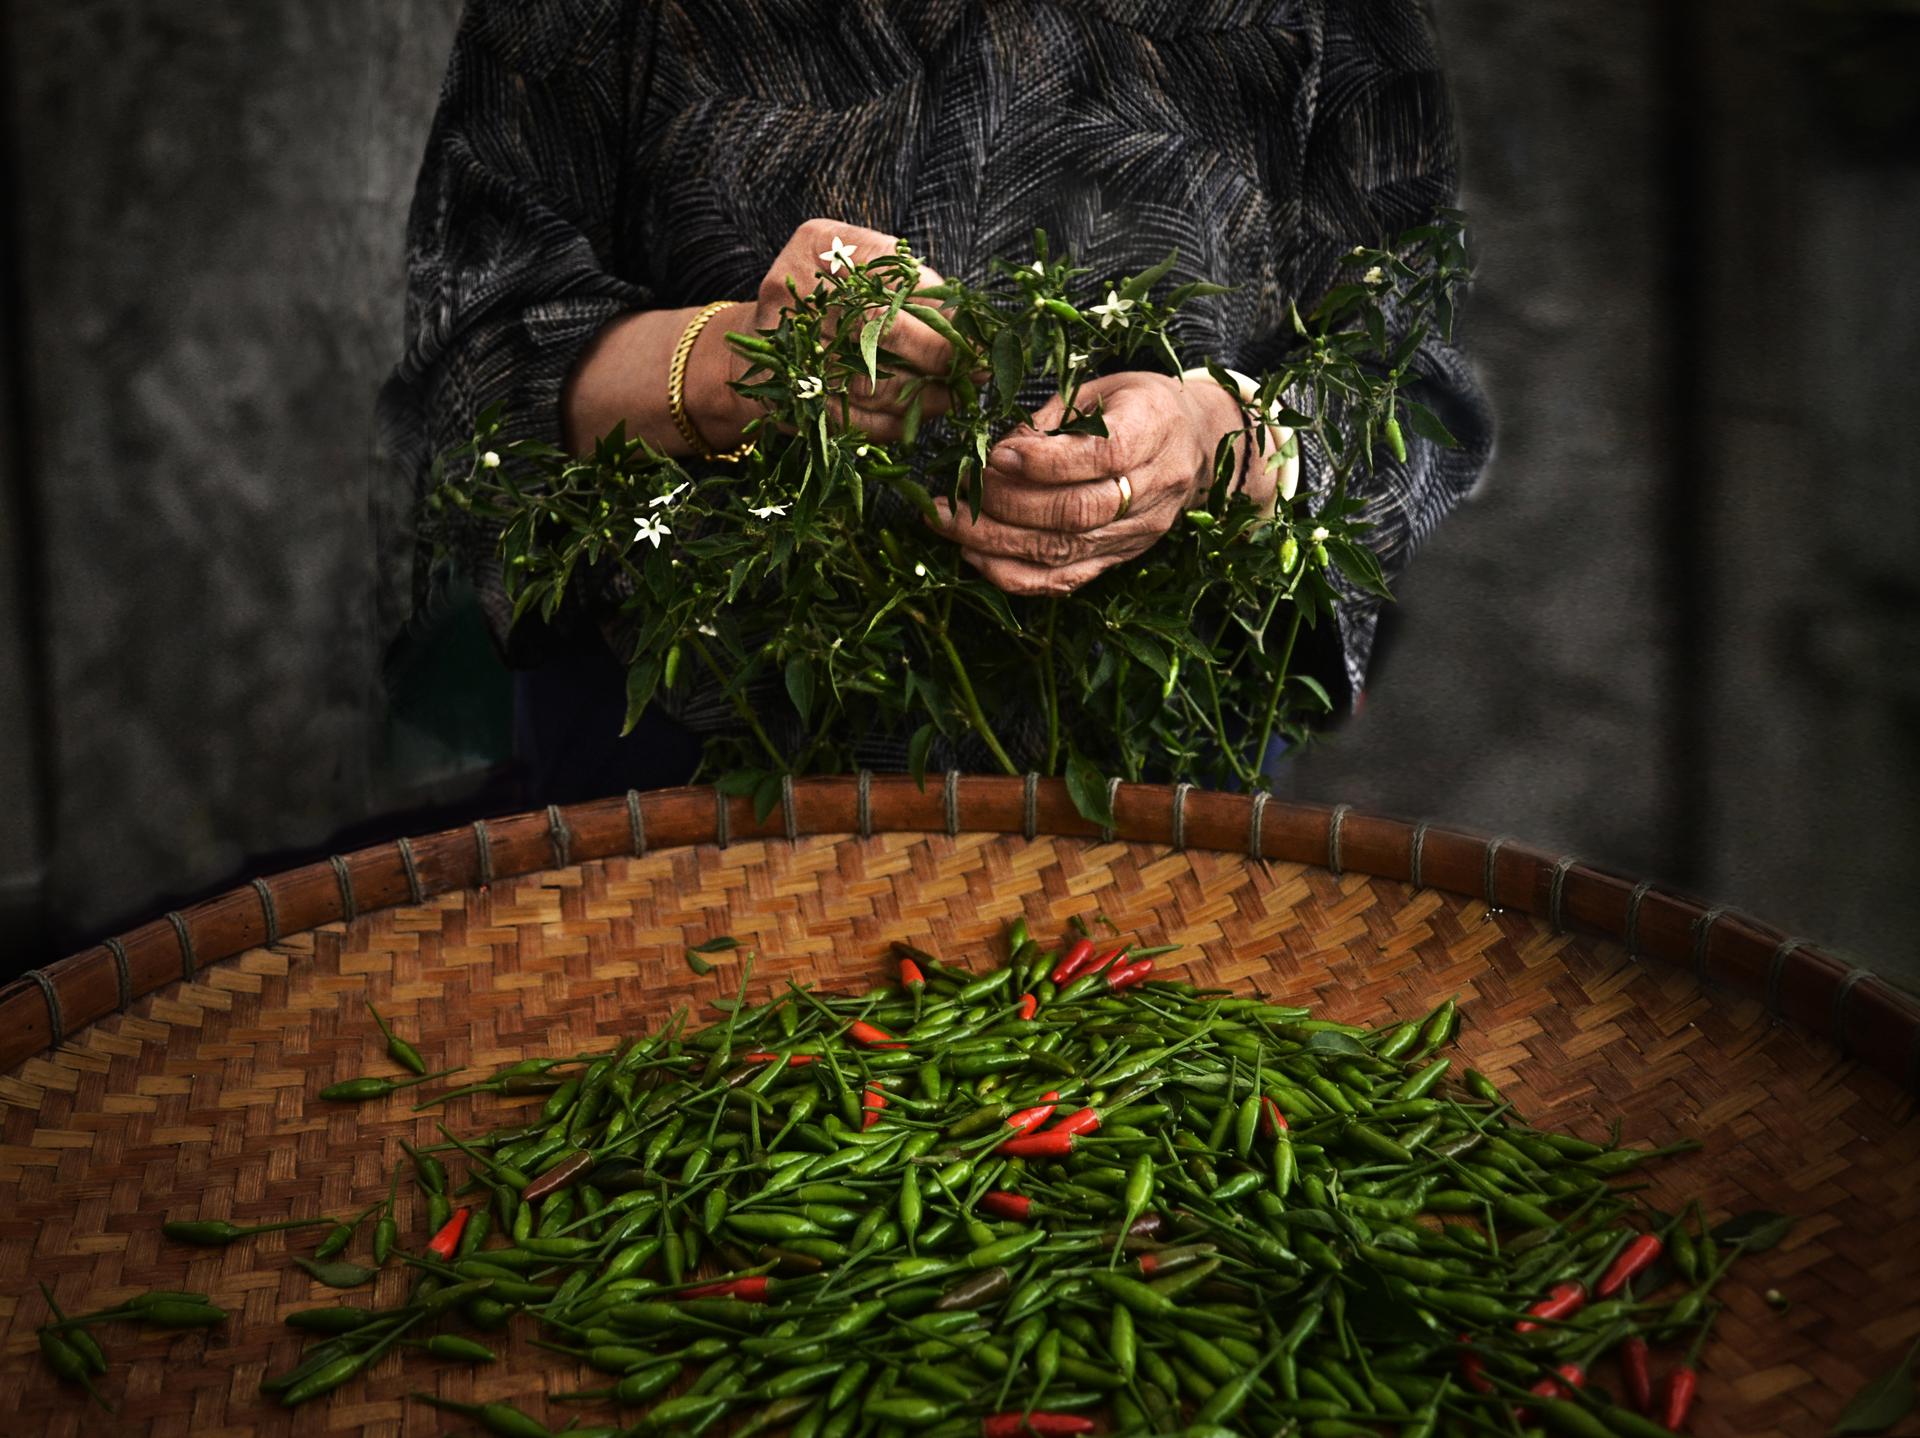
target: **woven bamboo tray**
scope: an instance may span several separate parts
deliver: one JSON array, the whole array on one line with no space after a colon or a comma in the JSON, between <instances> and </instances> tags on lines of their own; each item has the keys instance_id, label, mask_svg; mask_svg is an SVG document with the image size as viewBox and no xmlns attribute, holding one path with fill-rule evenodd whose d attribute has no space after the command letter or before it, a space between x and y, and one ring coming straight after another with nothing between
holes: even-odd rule
<instances>
[{"instance_id":1,"label":"woven bamboo tray","mask_svg":"<svg viewBox=\"0 0 1920 1438\"><path fill-rule=\"evenodd\" d=\"M792 978L862 987L887 972L886 945L898 937L978 965L1016 914L1045 936L1099 912L1145 944L1181 943L1186 977L1301 1003L1355 1023L1416 1015L1450 992L1462 997L1461 1054L1509 1091L1529 1118L1598 1137L1614 1117L1634 1142L1700 1138L1704 1149L1656 1168L1655 1202L1702 1194L1712 1215L1768 1207L1800 1218L1788 1242L1737 1267L1707 1366L1695 1433L1746 1437L1823 1434L1845 1399L1920 1334L1920 1137L1911 1121L1920 1006L1903 992L1749 918L1506 840L1335 809L1152 786L1118 786L1111 835L1080 820L1057 782L949 776L946 783L860 778L796 783L765 823L706 788L661 791L478 824L289 871L172 915L0 990L0 1389L13 1400L0 1432L194 1434L449 1431L471 1426L403 1399L414 1388L462 1400L514 1399L559 1427L578 1411L542 1395L604 1380L530 1344L517 1322L503 1364L468 1371L397 1353L332 1396L289 1414L256 1396L257 1381L291 1363L299 1345L281 1315L332 1298L287 1261L312 1247L314 1230L196 1251L160 1239L163 1220L353 1214L384 1196L400 1140L438 1138L406 1094L355 1109L314 1099L335 1078L392 1069L361 999L369 996L436 1066L487 1067L650 1028L677 1002L715 999L738 983L734 964L697 977L682 960L685 945L728 932L759 951L753 998ZM224 1329L179 1335L106 1328L116 1420L90 1408L39 1365L33 1328L46 1319L39 1279L71 1310L104 1306L148 1287L204 1289L235 1314ZM445 1114L456 1132L491 1127L518 1107L460 1099ZM420 1206L402 1184L403 1241L420 1242ZM393 1302L408 1280L396 1263L378 1280L378 1302ZM1770 1286L1790 1300L1783 1314L1762 1301Z\"/></svg>"}]
</instances>

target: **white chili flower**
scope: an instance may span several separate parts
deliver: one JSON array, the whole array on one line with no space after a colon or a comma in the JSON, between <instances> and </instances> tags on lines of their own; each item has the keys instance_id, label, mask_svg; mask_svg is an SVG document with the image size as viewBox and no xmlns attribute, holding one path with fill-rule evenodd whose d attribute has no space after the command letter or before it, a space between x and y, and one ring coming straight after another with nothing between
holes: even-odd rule
<instances>
[{"instance_id":1,"label":"white chili flower","mask_svg":"<svg viewBox=\"0 0 1920 1438\"><path fill-rule=\"evenodd\" d=\"M916 562L914 569L916 577L925 579L928 575L928 570L924 562Z\"/></svg>"},{"instance_id":2,"label":"white chili flower","mask_svg":"<svg viewBox=\"0 0 1920 1438\"><path fill-rule=\"evenodd\" d=\"M1376 285L1382 283L1385 277L1383 269L1376 265L1369 268L1363 276L1363 282L1368 285Z\"/></svg>"},{"instance_id":3,"label":"white chili flower","mask_svg":"<svg viewBox=\"0 0 1920 1438\"><path fill-rule=\"evenodd\" d=\"M1070 367L1078 367L1087 363L1090 357L1087 353L1079 352L1073 352L1069 354L1068 360Z\"/></svg>"},{"instance_id":4,"label":"white chili flower","mask_svg":"<svg viewBox=\"0 0 1920 1438\"><path fill-rule=\"evenodd\" d=\"M869 446L865 443L856 446L854 453L856 457L866 457L869 451Z\"/></svg>"},{"instance_id":5,"label":"white chili flower","mask_svg":"<svg viewBox=\"0 0 1920 1438\"><path fill-rule=\"evenodd\" d=\"M1114 289L1110 288L1107 300L1102 304L1098 304L1090 307L1090 312L1101 317L1100 322L1103 329L1108 328L1116 322L1124 329L1130 322L1126 317L1126 312L1132 308L1135 301L1120 297Z\"/></svg>"},{"instance_id":6,"label":"white chili flower","mask_svg":"<svg viewBox=\"0 0 1920 1438\"><path fill-rule=\"evenodd\" d=\"M481 465L488 469L498 468L501 461L497 452L489 450L481 456Z\"/></svg>"},{"instance_id":7,"label":"white chili flower","mask_svg":"<svg viewBox=\"0 0 1920 1438\"><path fill-rule=\"evenodd\" d=\"M696 626L698 633L706 637L718 637L718 630L711 624L702 622Z\"/></svg>"},{"instance_id":8,"label":"white chili flower","mask_svg":"<svg viewBox=\"0 0 1920 1438\"><path fill-rule=\"evenodd\" d=\"M764 521L777 516L784 516L787 512L790 505L784 504L772 504L761 507L749 507L749 513L760 520Z\"/></svg>"},{"instance_id":9,"label":"white chili flower","mask_svg":"<svg viewBox=\"0 0 1920 1438\"><path fill-rule=\"evenodd\" d=\"M817 376L807 375L800 378L795 384L794 391L797 398L807 400L819 397L823 392L824 387L821 379Z\"/></svg>"},{"instance_id":10,"label":"white chili flower","mask_svg":"<svg viewBox=\"0 0 1920 1438\"><path fill-rule=\"evenodd\" d=\"M819 253L819 259L827 264L830 274L838 274L842 264L852 267L856 247L846 245L836 234L828 251Z\"/></svg>"},{"instance_id":11,"label":"white chili flower","mask_svg":"<svg viewBox=\"0 0 1920 1438\"><path fill-rule=\"evenodd\" d=\"M1349 253L1353 256L1359 256L1366 253L1366 247L1363 245L1356 245Z\"/></svg>"},{"instance_id":12,"label":"white chili flower","mask_svg":"<svg viewBox=\"0 0 1920 1438\"><path fill-rule=\"evenodd\" d=\"M662 539L673 532L660 520L650 515L636 520L636 542L643 540L649 541L657 550Z\"/></svg>"},{"instance_id":13,"label":"white chili flower","mask_svg":"<svg viewBox=\"0 0 1920 1438\"><path fill-rule=\"evenodd\" d=\"M1310 532L1310 541L1317 543L1322 543L1330 536L1330 532L1325 526L1317 526Z\"/></svg>"},{"instance_id":14,"label":"white chili flower","mask_svg":"<svg viewBox=\"0 0 1920 1438\"><path fill-rule=\"evenodd\" d=\"M684 481L667 493L651 498L649 502L649 508L656 508L674 503L684 491L690 487L690 481Z\"/></svg>"}]
</instances>

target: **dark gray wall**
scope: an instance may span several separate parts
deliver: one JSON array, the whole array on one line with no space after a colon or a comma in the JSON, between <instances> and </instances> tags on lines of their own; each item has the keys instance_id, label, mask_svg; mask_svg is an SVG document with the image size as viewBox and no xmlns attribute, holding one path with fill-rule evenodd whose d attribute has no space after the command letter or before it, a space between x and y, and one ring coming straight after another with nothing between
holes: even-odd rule
<instances>
[{"instance_id":1,"label":"dark gray wall","mask_svg":"<svg viewBox=\"0 0 1920 1438\"><path fill-rule=\"evenodd\" d=\"M1900 882L1920 857L1913 555L1920 521L1908 420L1920 294L1903 258L1920 217L1920 179L1847 68L1819 47L1852 43L1821 10L1778 0L1441 0L1438 19L1456 94L1482 273L1468 334L1503 421L1498 455L1479 496L1445 525L1416 563L1363 715L1300 769L1302 795L1508 832L1735 903L1909 975L1920 886ZM459 793L474 759L395 728L377 701L365 596L371 395L399 340L400 231L458 0L146 0L16 0L11 70L37 531L21 538L43 557L49 744L36 762L18 708L22 614L0 621L0 814L28 814L35 763L49 774L51 845L8 823L0 875L46 864L52 913L74 938L426 797Z\"/></svg>"}]
</instances>

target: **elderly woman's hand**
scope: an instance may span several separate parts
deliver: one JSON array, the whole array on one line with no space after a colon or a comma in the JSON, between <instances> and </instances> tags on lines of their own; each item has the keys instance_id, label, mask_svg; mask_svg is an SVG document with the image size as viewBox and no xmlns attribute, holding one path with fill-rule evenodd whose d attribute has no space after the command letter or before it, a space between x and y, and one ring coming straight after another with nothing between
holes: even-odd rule
<instances>
[{"instance_id":1,"label":"elderly woman's hand","mask_svg":"<svg viewBox=\"0 0 1920 1438\"><path fill-rule=\"evenodd\" d=\"M1001 589L1016 594L1064 594L1151 547L1183 512L1203 499L1212 480L1212 458L1221 434L1241 427L1237 401L1213 380L1188 380L1147 372L1124 372L1083 383L1076 402L1084 412L1099 398L1108 435L1046 435L1065 415L1057 395L1034 415L1034 425L1010 432L990 451L979 518L966 506L940 501L940 532L962 546L964 558ZM1251 497L1264 505L1275 488L1275 475L1257 463L1248 477ZM1132 498L1124 506L1120 475L1126 475Z\"/></svg>"},{"instance_id":2,"label":"elderly woman's hand","mask_svg":"<svg viewBox=\"0 0 1920 1438\"><path fill-rule=\"evenodd\" d=\"M904 390L915 376L931 377L918 386L923 418L930 419L951 409L951 394L941 378L949 372L954 357L951 344L918 318L903 313L896 319L881 343L907 366L907 372L883 377L873 386L862 374L849 381L845 406L833 406L829 412L840 424L857 426L884 444L902 439L905 414L913 397ZM811 290L822 272L834 275L852 263L864 263L896 251L896 237L853 224L825 219L810 219L797 227L760 282L751 327L769 331L778 325L782 309L793 303L786 284L790 277L803 293ZM945 283L937 271L923 262L919 268L919 288L929 288ZM740 359L729 378L738 379L748 366ZM754 409L744 407L739 419L743 426Z\"/></svg>"}]
</instances>

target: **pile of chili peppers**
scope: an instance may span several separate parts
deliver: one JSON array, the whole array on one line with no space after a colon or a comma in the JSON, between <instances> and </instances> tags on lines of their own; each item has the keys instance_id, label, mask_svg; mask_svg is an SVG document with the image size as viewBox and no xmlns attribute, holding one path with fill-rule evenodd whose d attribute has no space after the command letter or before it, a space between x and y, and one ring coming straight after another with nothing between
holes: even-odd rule
<instances>
[{"instance_id":1,"label":"pile of chili peppers","mask_svg":"<svg viewBox=\"0 0 1920 1438\"><path fill-rule=\"evenodd\" d=\"M321 1341L261 1390L293 1405L340 1386L401 1341L452 1361L493 1361L485 1344L420 1324L498 1330L523 1313L542 1325L541 1345L577 1356L609 1382L559 1399L643 1409L632 1426L568 1427L568 1435L791 1432L797 1438L1064 1438L1079 1434L1351 1437L1558 1433L1583 1438L1655 1438L1685 1428L1716 1286L1760 1230L1717 1241L1693 1208L1675 1218L1643 1206L1625 1177L1659 1153L1529 1127L1481 1074L1450 1074L1451 1001L1421 1020L1370 1030L1155 974L1157 953L1081 940L1047 953L1015 923L1006 965L976 974L899 945L900 980L852 998L790 987L765 1003L721 1002L724 1021L693 1031L683 1010L658 1032L605 1053L527 1060L454 1092L537 1097L539 1113L515 1127L406 1152L430 1213L429 1241L416 1253L388 1245L418 1276L400 1306L308 1308L287 1319ZM497 1433L534 1438L551 1430L511 1404L459 1405L428 1397ZM351 1288L377 1270L313 1262L315 1276ZM466 1160L457 1189L439 1154Z\"/></svg>"}]
</instances>

